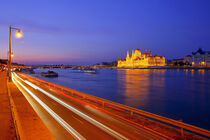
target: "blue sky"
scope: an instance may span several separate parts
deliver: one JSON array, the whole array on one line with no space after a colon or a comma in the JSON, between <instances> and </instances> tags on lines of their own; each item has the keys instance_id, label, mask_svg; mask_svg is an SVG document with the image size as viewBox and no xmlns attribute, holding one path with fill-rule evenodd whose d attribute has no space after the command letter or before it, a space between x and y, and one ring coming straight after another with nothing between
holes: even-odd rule
<instances>
[{"instance_id":1,"label":"blue sky","mask_svg":"<svg viewBox=\"0 0 210 140\"><path fill-rule=\"evenodd\" d=\"M21 63L28 64L92 64L103 61L113 61L126 56L126 51L134 49L138 43L140 50L151 50L153 54L163 55L168 59L177 58L181 58L187 55L201 47L205 50L210 51L210 1L208 0L120 0L60 0L38 0L34 1L24 0L8 0L0 3L0 58L5 58L8 50L8 29L10 25L21 28L24 34L24 38L16 39L13 35L12 42L13 51L15 55L14 61Z\"/></svg>"}]
</instances>

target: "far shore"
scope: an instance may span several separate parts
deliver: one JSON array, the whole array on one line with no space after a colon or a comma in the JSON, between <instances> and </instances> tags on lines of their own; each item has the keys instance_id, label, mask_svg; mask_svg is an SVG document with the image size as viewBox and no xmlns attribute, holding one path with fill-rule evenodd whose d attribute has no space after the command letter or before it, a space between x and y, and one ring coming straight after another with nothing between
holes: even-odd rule
<instances>
[{"instance_id":1,"label":"far shore","mask_svg":"<svg viewBox=\"0 0 210 140\"><path fill-rule=\"evenodd\" d=\"M210 67L186 67L172 66L165 66L161 67L149 67L135 68L116 68L119 69L186 69L199 70L199 69L210 70Z\"/></svg>"},{"instance_id":2,"label":"far shore","mask_svg":"<svg viewBox=\"0 0 210 140\"><path fill-rule=\"evenodd\" d=\"M210 67L200 67L184 66L159 66L143 67L136 68L124 67L120 68L116 66L94 66L96 65L90 66L71 66L71 67L63 65L61 66L52 66L48 65L50 66L41 66L31 67L34 68L67 68L82 67L88 67L96 69L180 69L199 70L199 69L210 70Z\"/></svg>"}]
</instances>

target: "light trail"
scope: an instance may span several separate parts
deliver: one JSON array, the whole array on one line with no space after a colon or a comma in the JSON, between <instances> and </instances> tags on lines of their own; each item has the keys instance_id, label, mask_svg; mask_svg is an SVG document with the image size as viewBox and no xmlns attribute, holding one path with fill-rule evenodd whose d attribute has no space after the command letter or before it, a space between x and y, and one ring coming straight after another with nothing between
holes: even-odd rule
<instances>
[{"instance_id":1,"label":"light trail","mask_svg":"<svg viewBox=\"0 0 210 140\"><path fill-rule=\"evenodd\" d=\"M67 130L75 139L81 140L85 140L85 138L75 130L66 122L58 115L52 110L44 103L26 87L19 81L15 78L14 77L13 75L12 78L13 82L17 85L15 86L19 86L15 83L18 82L18 84L22 86L35 100L49 113L53 118Z\"/></svg>"},{"instance_id":2,"label":"light trail","mask_svg":"<svg viewBox=\"0 0 210 140\"><path fill-rule=\"evenodd\" d=\"M62 105L73 112L89 122L106 132L117 139L124 140L129 140L129 139L117 132L106 126L92 118L87 115L83 113L77 109L71 106L65 102L56 97L48 92L37 86L30 82L26 80L24 80L21 78L16 74L15 75L24 82L29 85L35 89L39 90L40 91L49 97Z\"/></svg>"}]
</instances>

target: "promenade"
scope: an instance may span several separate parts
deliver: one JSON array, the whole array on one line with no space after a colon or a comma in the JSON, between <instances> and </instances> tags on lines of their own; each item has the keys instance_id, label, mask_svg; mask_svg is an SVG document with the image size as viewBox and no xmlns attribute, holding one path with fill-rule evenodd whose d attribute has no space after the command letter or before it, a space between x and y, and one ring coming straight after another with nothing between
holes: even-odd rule
<instances>
[{"instance_id":1,"label":"promenade","mask_svg":"<svg viewBox=\"0 0 210 140\"><path fill-rule=\"evenodd\" d=\"M11 82L7 83L7 76L6 72L0 72L0 81L1 79L0 86L0 130L1 134L0 136L0 140L10 140L19 139L23 140L36 139L43 140L47 139L49 140L53 140L54 138L48 129L43 122L36 113L23 95L19 90L14 84L15 83Z\"/></svg>"},{"instance_id":2,"label":"promenade","mask_svg":"<svg viewBox=\"0 0 210 140\"><path fill-rule=\"evenodd\" d=\"M15 128L14 125L12 115L10 103L8 94L7 93L7 79L6 72L0 72L0 131L1 135L0 136L0 140L6 140L4 139L11 140L15 140L16 138Z\"/></svg>"}]
</instances>

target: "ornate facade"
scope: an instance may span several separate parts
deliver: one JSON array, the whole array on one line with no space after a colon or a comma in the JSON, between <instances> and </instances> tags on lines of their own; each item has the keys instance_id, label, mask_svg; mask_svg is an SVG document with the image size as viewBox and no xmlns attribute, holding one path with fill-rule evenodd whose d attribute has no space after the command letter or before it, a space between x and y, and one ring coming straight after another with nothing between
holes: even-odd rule
<instances>
[{"instance_id":1,"label":"ornate facade","mask_svg":"<svg viewBox=\"0 0 210 140\"><path fill-rule=\"evenodd\" d=\"M118 64L117 67L120 68L138 68L152 66L164 66L165 64L165 58L164 56L160 56L158 55L152 56L151 51L149 52L151 53L145 52L147 53L143 53L138 49L138 45L137 48L134 52L132 49L132 53L130 56L129 52L127 52L127 56L126 59L122 59L118 60Z\"/></svg>"},{"instance_id":2,"label":"ornate facade","mask_svg":"<svg viewBox=\"0 0 210 140\"><path fill-rule=\"evenodd\" d=\"M210 67L210 51L204 51L200 48L196 51L198 52L192 52L191 61L192 66L197 66Z\"/></svg>"}]
</instances>

